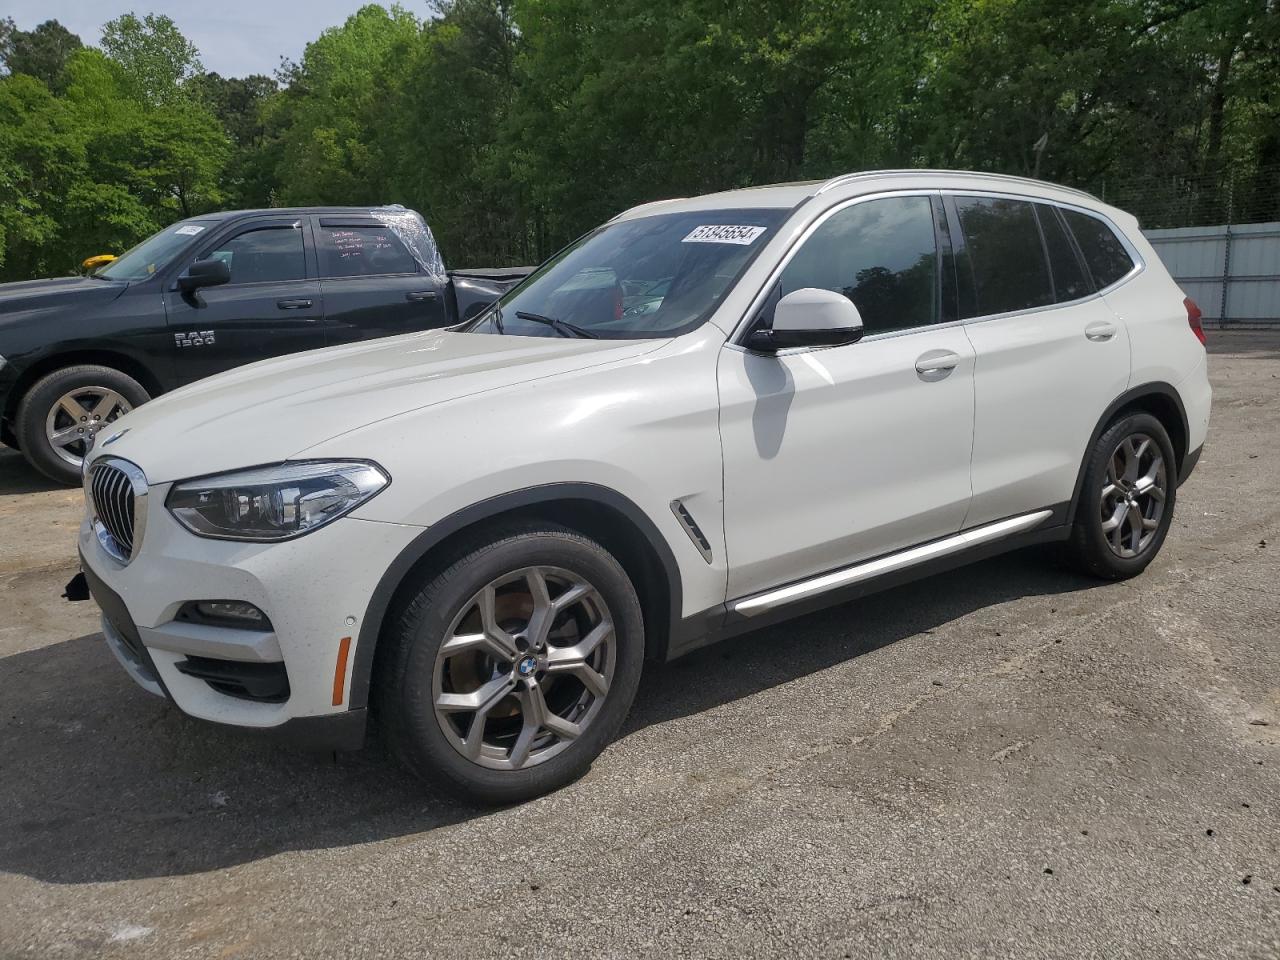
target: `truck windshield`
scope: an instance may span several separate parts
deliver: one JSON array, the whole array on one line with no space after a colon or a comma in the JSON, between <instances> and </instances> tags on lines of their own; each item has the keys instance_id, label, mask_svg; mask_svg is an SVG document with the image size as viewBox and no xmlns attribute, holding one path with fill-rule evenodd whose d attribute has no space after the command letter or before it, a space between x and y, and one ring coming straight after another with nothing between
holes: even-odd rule
<instances>
[{"instance_id":1,"label":"truck windshield","mask_svg":"<svg viewBox=\"0 0 1280 960\"><path fill-rule=\"evenodd\" d=\"M559 253L464 329L473 332L528 336L589 336L607 339L665 338L691 331L707 319L789 211L784 209L723 209L656 215L605 225Z\"/></svg>"},{"instance_id":2,"label":"truck windshield","mask_svg":"<svg viewBox=\"0 0 1280 960\"><path fill-rule=\"evenodd\" d=\"M133 281L146 279L169 264L177 254L214 223L214 221L187 220L170 226L154 234L129 250L110 264L98 271L97 276L113 280Z\"/></svg>"}]
</instances>

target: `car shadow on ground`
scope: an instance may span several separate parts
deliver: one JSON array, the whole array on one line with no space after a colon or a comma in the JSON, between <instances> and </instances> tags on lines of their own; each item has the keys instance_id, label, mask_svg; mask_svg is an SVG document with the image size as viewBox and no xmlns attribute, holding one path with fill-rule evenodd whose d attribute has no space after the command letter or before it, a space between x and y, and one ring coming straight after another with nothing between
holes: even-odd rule
<instances>
[{"instance_id":1,"label":"car shadow on ground","mask_svg":"<svg viewBox=\"0 0 1280 960\"><path fill-rule=\"evenodd\" d=\"M45 477L28 464L20 452L0 444L0 496L15 495L67 489L67 487Z\"/></svg>"},{"instance_id":2,"label":"car shadow on ground","mask_svg":"<svg viewBox=\"0 0 1280 960\"><path fill-rule=\"evenodd\" d=\"M185 718L176 709L136 688L118 667L99 635L93 634L0 659L0 688L5 691L0 740L0 869L55 883L72 884L188 874L255 861L284 851L324 849L425 832L488 813L438 797L399 771L375 745L357 754L313 755ZM649 665L624 734L702 711L827 668L1013 598L1076 591L1096 583L1064 572L1040 554L1023 552L944 574L709 647L671 665Z\"/></svg>"}]
</instances>

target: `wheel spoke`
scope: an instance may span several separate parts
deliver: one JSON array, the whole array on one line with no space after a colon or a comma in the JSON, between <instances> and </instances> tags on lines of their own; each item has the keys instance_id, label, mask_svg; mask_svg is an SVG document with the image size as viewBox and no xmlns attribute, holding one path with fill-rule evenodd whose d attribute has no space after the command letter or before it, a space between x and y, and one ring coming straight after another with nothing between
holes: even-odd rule
<instances>
[{"instance_id":1,"label":"wheel spoke","mask_svg":"<svg viewBox=\"0 0 1280 960\"><path fill-rule=\"evenodd\" d=\"M1102 523L1102 531L1105 533L1110 533L1117 529L1121 524L1127 511L1127 505L1125 501L1118 501L1114 508L1110 517Z\"/></svg>"},{"instance_id":2,"label":"wheel spoke","mask_svg":"<svg viewBox=\"0 0 1280 960\"><path fill-rule=\"evenodd\" d=\"M535 648L540 649L546 644L547 638L558 611L551 600L548 585L543 571L538 568L532 568L526 572L525 578L533 604L533 609L526 630L527 641Z\"/></svg>"},{"instance_id":3,"label":"wheel spoke","mask_svg":"<svg viewBox=\"0 0 1280 960\"><path fill-rule=\"evenodd\" d=\"M445 713L474 711L478 714L485 714L504 697L514 689L515 683L510 674L505 674L494 678L474 691L467 693L442 692L436 698L435 702L437 709Z\"/></svg>"},{"instance_id":4,"label":"wheel spoke","mask_svg":"<svg viewBox=\"0 0 1280 960\"><path fill-rule=\"evenodd\" d=\"M509 662L515 659L514 647L509 649L497 639L486 633L471 634L456 634L448 639L442 646L441 650L443 655L450 657L463 652L479 650L502 662Z\"/></svg>"},{"instance_id":5,"label":"wheel spoke","mask_svg":"<svg viewBox=\"0 0 1280 960\"><path fill-rule=\"evenodd\" d=\"M59 404L63 411L73 418L78 423L82 417L88 417L92 414L84 407L71 395L67 395L60 399Z\"/></svg>"},{"instance_id":6,"label":"wheel spoke","mask_svg":"<svg viewBox=\"0 0 1280 960\"><path fill-rule=\"evenodd\" d=\"M84 435L78 426L73 426L61 429L49 435L48 439L53 446L64 447L77 441L84 439Z\"/></svg>"},{"instance_id":7,"label":"wheel spoke","mask_svg":"<svg viewBox=\"0 0 1280 960\"><path fill-rule=\"evenodd\" d=\"M520 768L528 761L533 744L540 731L540 726L526 721L511 749L508 759L509 764L515 768Z\"/></svg>"},{"instance_id":8,"label":"wheel spoke","mask_svg":"<svg viewBox=\"0 0 1280 960\"><path fill-rule=\"evenodd\" d=\"M1129 510L1130 549L1135 553L1139 551L1143 534L1143 522L1144 518L1140 507L1133 503Z\"/></svg>"},{"instance_id":9,"label":"wheel spoke","mask_svg":"<svg viewBox=\"0 0 1280 960\"><path fill-rule=\"evenodd\" d=\"M119 395L112 391L106 391L94 405L90 412L90 416L94 416L98 417L102 420L106 420L114 408L121 403L122 399Z\"/></svg>"},{"instance_id":10,"label":"wheel spoke","mask_svg":"<svg viewBox=\"0 0 1280 960\"><path fill-rule=\"evenodd\" d=\"M489 584L482 590L477 602L480 610L483 630L489 640L505 659L513 660L519 655L514 638L497 623L496 608L496 590L493 584Z\"/></svg>"},{"instance_id":11,"label":"wheel spoke","mask_svg":"<svg viewBox=\"0 0 1280 960\"><path fill-rule=\"evenodd\" d=\"M519 694L522 709L524 713L526 726L533 725L538 729L546 729L565 739L575 739L581 732L579 725L566 720L550 710L546 702L543 690L540 685L535 682L526 684Z\"/></svg>"}]
</instances>

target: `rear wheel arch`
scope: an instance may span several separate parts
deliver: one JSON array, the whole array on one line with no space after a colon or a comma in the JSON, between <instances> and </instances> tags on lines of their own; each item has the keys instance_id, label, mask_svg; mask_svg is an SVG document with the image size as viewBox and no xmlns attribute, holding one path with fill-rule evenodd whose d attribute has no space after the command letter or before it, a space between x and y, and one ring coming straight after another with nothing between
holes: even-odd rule
<instances>
[{"instance_id":1,"label":"rear wheel arch","mask_svg":"<svg viewBox=\"0 0 1280 960\"><path fill-rule=\"evenodd\" d=\"M467 507L432 525L405 547L384 573L368 602L357 640L348 707L353 710L367 708L380 638L407 597L428 572L451 562L485 530L509 525L513 521L541 520L559 524L595 540L616 558L630 577L639 597L645 620L646 659L665 659L670 636L680 619L682 596L680 573L670 546L651 519L633 502L610 488L588 483L556 483L511 492Z\"/></svg>"},{"instance_id":2,"label":"rear wheel arch","mask_svg":"<svg viewBox=\"0 0 1280 960\"><path fill-rule=\"evenodd\" d=\"M1099 419L1083 452L1072 497L1068 524L1073 523L1081 499L1088 461L1100 437L1114 423L1125 416L1137 412L1145 412L1155 417L1167 431L1174 450L1176 477L1189 452L1187 448L1189 429L1185 408L1176 389L1166 382L1158 381L1131 388L1111 403Z\"/></svg>"}]
</instances>

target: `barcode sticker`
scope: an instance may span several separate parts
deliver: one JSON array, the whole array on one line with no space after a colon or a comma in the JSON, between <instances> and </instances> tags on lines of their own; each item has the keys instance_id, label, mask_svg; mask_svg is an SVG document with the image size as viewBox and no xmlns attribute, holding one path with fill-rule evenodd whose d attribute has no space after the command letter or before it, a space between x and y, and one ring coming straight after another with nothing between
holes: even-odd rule
<instances>
[{"instance_id":1,"label":"barcode sticker","mask_svg":"<svg viewBox=\"0 0 1280 960\"><path fill-rule=\"evenodd\" d=\"M681 241L688 243L725 243L741 245L748 245L765 232L766 228L761 226L737 225L704 225L696 227Z\"/></svg>"},{"instance_id":2,"label":"barcode sticker","mask_svg":"<svg viewBox=\"0 0 1280 960\"><path fill-rule=\"evenodd\" d=\"M203 226L197 225L184 225L175 230L175 235L192 236L197 235L205 229Z\"/></svg>"}]
</instances>

